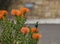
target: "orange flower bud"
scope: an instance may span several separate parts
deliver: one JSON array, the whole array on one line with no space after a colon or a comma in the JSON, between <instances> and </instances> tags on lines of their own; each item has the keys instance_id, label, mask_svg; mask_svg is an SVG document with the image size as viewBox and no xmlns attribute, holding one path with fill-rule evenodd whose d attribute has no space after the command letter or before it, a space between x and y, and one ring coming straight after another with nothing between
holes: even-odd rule
<instances>
[{"instance_id":1,"label":"orange flower bud","mask_svg":"<svg viewBox=\"0 0 60 44\"><path fill-rule=\"evenodd\" d=\"M2 15L7 15L9 13L5 10L1 10Z\"/></svg>"},{"instance_id":2,"label":"orange flower bud","mask_svg":"<svg viewBox=\"0 0 60 44\"><path fill-rule=\"evenodd\" d=\"M31 11L27 8L24 7L20 8L20 12L21 10L22 12L23 13Z\"/></svg>"},{"instance_id":3,"label":"orange flower bud","mask_svg":"<svg viewBox=\"0 0 60 44\"><path fill-rule=\"evenodd\" d=\"M23 7L21 8L20 9L20 10L22 13L26 12L25 8Z\"/></svg>"},{"instance_id":4,"label":"orange flower bud","mask_svg":"<svg viewBox=\"0 0 60 44\"><path fill-rule=\"evenodd\" d=\"M17 16L21 16L22 14L22 12L18 10L16 14Z\"/></svg>"},{"instance_id":5,"label":"orange flower bud","mask_svg":"<svg viewBox=\"0 0 60 44\"><path fill-rule=\"evenodd\" d=\"M30 32L29 28L27 27L22 27L21 32L24 34L26 34Z\"/></svg>"},{"instance_id":6,"label":"orange flower bud","mask_svg":"<svg viewBox=\"0 0 60 44\"><path fill-rule=\"evenodd\" d=\"M12 15L15 16L18 10L14 9L12 9L11 12Z\"/></svg>"},{"instance_id":7,"label":"orange flower bud","mask_svg":"<svg viewBox=\"0 0 60 44\"><path fill-rule=\"evenodd\" d=\"M0 10L0 15L4 15L3 16L8 14L9 13L5 10Z\"/></svg>"},{"instance_id":8,"label":"orange flower bud","mask_svg":"<svg viewBox=\"0 0 60 44\"><path fill-rule=\"evenodd\" d=\"M37 33L33 33L35 34L32 34L32 38L35 39L43 38L42 37L42 35Z\"/></svg>"},{"instance_id":9,"label":"orange flower bud","mask_svg":"<svg viewBox=\"0 0 60 44\"><path fill-rule=\"evenodd\" d=\"M30 31L34 32L38 32L38 29L36 28L32 28L32 30Z\"/></svg>"},{"instance_id":10,"label":"orange flower bud","mask_svg":"<svg viewBox=\"0 0 60 44\"><path fill-rule=\"evenodd\" d=\"M0 15L3 15L2 11L0 9Z\"/></svg>"},{"instance_id":11,"label":"orange flower bud","mask_svg":"<svg viewBox=\"0 0 60 44\"><path fill-rule=\"evenodd\" d=\"M23 13L19 10L13 9L11 12L11 13L14 17L16 15L17 16L21 16L22 14Z\"/></svg>"}]
</instances>

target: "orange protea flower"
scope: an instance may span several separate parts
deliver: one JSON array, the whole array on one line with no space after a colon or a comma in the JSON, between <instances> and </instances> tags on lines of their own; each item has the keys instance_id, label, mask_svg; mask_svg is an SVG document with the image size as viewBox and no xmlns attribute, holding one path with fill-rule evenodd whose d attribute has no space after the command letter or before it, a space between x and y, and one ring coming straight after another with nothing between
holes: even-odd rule
<instances>
[{"instance_id":1,"label":"orange protea flower","mask_svg":"<svg viewBox=\"0 0 60 44\"><path fill-rule=\"evenodd\" d=\"M1 10L1 14L3 15L7 15L9 13L5 10Z\"/></svg>"},{"instance_id":2,"label":"orange protea flower","mask_svg":"<svg viewBox=\"0 0 60 44\"><path fill-rule=\"evenodd\" d=\"M38 29L36 28L32 28L32 30L30 31L34 32L38 32Z\"/></svg>"},{"instance_id":3,"label":"orange protea flower","mask_svg":"<svg viewBox=\"0 0 60 44\"><path fill-rule=\"evenodd\" d=\"M42 35L37 33L33 33L35 34L32 34L32 38L34 39L38 39L42 37Z\"/></svg>"},{"instance_id":4,"label":"orange protea flower","mask_svg":"<svg viewBox=\"0 0 60 44\"><path fill-rule=\"evenodd\" d=\"M24 34L26 34L30 32L29 28L27 27L22 27L21 32Z\"/></svg>"},{"instance_id":5,"label":"orange protea flower","mask_svg":"<svg viewBox=\"0 0 60 44\"><path fill-rule=\"evenodd\" d=\"M3 16L7 14L7 11L3 10L0 10L0 15L4 15Z\"/></svg>"},{"instance_id":6,"label":"orange protea flower","mask_svg":"<svg viewBox=\"0 0 60 44\"><path fill-rule=\"evenodd\" d=\"M31 10L27 8L25 8L27 13L28 12Z\"/></svg>"},{"instance_id":7,"label":"orange protea flower","mask_svg":"<svg viewBox=\"0 0 60 44\"><path fill-rule=\"evenodd\" d=\"M9 13L5 10L0 10L0 19L4 19L4 15L7 15Z\"/></svg>"},{"instance_id":8,"label":"orange protea flower","mask_svg":"<svg viewBox=\"0 0 60 44\"><path fill-rule=\"evenodd\" d=\"M14 9L12 9L11 12L12 15L15 16L18 10Z\"/></svg>"},{"instance_id":9,"label":"orange protea flower","mask_svg":"<svg viewBox=\"0 0 60 44\"><path fill-rule=\"evenodd\" d=\"M24 7L20 8L20 12L21 10L22 12L23 13L31 11L27 8Z\"/></svg>"},{"instance_id":10,"label":"orange protea flower","mask_svg":"<svg viewBox=\"0 0 60 44\"><path fill-rule=\"evenodd\" d=\"M17 16L21 16L22 14L22 12L18 10L16 14Z\"/></svg>"},{"instance_id":11,"label":"orange protea flower","mask_svg":"<svg viewBox=\"0 0 60 44\"><path fill-rule=\"evenodd\" d=\"M22 15L22 12L19 10L13 9L11 12L12 15L15 16L13 15L20 16Z\"/></svg>"},{"instance_id":12,"label":"orange protea flower","mask_svg":"<svg viewBox=\"0 0 60 44\"><path fill-rule=\"evenodd\" d=\"M3 15L2 11L0 9L0 15Z\"/></svg>"}]
</instances>

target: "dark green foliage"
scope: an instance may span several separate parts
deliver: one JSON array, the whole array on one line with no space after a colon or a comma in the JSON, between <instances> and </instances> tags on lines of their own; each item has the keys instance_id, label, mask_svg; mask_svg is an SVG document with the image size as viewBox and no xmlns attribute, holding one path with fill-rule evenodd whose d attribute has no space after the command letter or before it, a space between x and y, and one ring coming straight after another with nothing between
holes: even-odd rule
<instances>
[{"instance_id":1,"label":"dark green foliage","mask_svg":"<svg viewBox=\"0 0 60 44\"><path fill-rule=\"evenodd\" d=\"M36 22L35 25L36 28L38 28L38 22Z\"/></svg>"}]
</instances>

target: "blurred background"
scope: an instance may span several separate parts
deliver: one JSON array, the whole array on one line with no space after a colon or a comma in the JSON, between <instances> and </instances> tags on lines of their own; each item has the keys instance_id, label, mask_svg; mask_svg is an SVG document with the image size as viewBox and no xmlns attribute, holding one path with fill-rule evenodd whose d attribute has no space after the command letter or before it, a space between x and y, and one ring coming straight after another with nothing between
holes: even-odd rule
<instances>
[{"instance_id":1,"label":"blurred background","mask_svg":"<svg viewBox=\"0 0 60 44\"><path fill-rule=\"evenodd\" d=\"M31 19L29 18L34 19L40 19L53 18L60 18L60 0L5 0L7 1L3 0L0 0L0 9L5 9L12 10L10 9L14 8L18 9L23 6L29 8L31 10L29 14L27 16L28 19Z\"/></svg>"},{"instance_id":2,"label":"blurred background","mask_svg":"<svg viewBox=\"0 0 60 44\"><path fill-rule=\"evenodd\" d=\"M14 4L13 3L12 8L19 8L23 6L28 7L26 8L30 8L31 11L30 14L27 15L28 19L31 19L29 18L34 19L39 19L52 18L60 18L60 0L29 0L23 1L25 0L20 0L20 3L19 1L15 1L15 3L13 0Z\"/></svg>"},{"instance_id":3,"label":"blurred background","mask_svg":"<svg viewBox=\"0 0 60 44\"><path fill-rule=\"evenodd\" d=\"M16 9L20 9L19 8L24 6L25 7L29 8L31 11L26 15L27 17L27 19L38 19L36 20L41 19L53 19L60 18L60 0L0 0L0 10L4 9L9 11L14 8ZM42 33L43 37L39 40L39 44L60 44L60 33L59 35L60 31L60 24L39 24L39 28L38 26L39 30L39 33ZM29 26L33 27L34 24L29 24ZM26 25L28 25L27 23ZM33 20L33 22L34 22L34 21ZM29 22L28 21L28 23L29 23Z\"/></svg>"}]
</instances>

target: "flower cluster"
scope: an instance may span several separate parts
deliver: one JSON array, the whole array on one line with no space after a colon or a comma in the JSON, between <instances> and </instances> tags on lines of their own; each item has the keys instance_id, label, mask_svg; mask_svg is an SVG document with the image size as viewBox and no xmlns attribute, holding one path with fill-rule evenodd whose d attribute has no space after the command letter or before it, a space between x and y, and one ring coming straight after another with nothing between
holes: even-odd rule
<instances>
[{"instance_id":1,"label":"flower cluster","mask_svg":"<svg viewBox=\"0 0 60 44\"><path fill-rule=\"evenodd\" d=\"M20 16L24 13L29 12L29 9L23 7L18 10L14 9L11 11L11 13L13 16L15 16L13 15Z\"/></svg>"},{"instance_id":2,"label":"flower cluster","mask_svg":"<svg viewBox=\"0 0 60 44\"><path fill-rule=\"evenodd\" d=\"M10 22L10 20L7 15L8 15L9 12L5 11L7 10L0 10L0 25L2 30L0 38L1 43L0 41L0 43L3 44L37 44L37 43L40 37L41 39L42 35L38 33L38 30L37 26L38 27L36 22L36 24L34 28L28 27L24 25L26 24L23 24L27 21L26 20L25 14L29 12L30 10L28 8L22 7L19 9L12 9L10 13L12 17L13 17L13 22ZM16 24L14 22L15 20Z\"/></svg>"},{"instance_id":3,"label":"flower cluster","mask_svg":"<svg viewBox=\"0 0 60 44\"><path fill-rule=\"evenodd\" d=\"M8 13L6 10L0 10L0 19L3 19L5 15L9 14Z\"/></svg>"},{"instance_id":4,"label":"flower cluster","mask_svg":"<svg viewBox=\"0 0 60 44\"><path fill-rule=\"evenodd\" d=\"M28 27L22 27L22 29L20 31L24 34L28 34L30 32L33 34L31 35L33 39L38 39L42 37L42 35L38 33L38 29L36 28L35 27L30 30Z\"/></svg>"},{"instance_id":5,"label":"flower cluster","mask_svg":"<svg viewBox=\"0 0 60 44\"><path fill-rule=\"evenodd\" d=\"M16 16L14 15L19 16L20 16L24 13L26 13L30 11L28 8L22 7L18 10L16 9L12 9L11 11L11 15ZM6 14L7 16L8 12L5 10L0 10L0 19L3 19Z\"/></svg>"}]
</instances>

